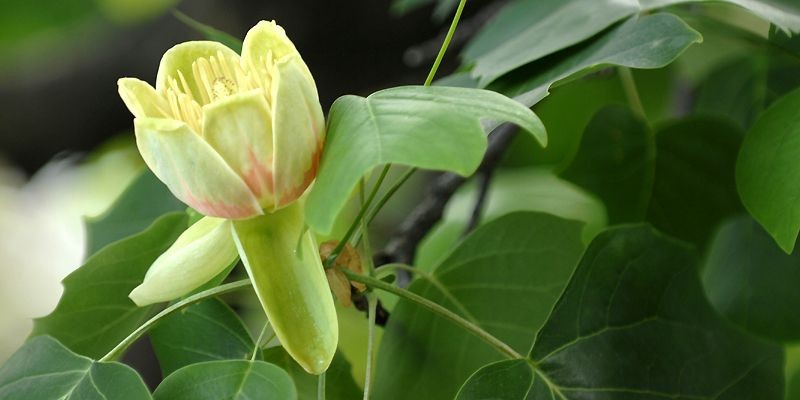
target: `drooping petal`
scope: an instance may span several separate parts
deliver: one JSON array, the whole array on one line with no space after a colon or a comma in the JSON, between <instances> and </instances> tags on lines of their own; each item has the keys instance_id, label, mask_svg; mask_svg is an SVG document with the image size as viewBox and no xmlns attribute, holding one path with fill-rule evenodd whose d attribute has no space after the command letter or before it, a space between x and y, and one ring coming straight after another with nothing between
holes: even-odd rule
<instances>
[{"instance_id":1,"label":"drooping petal","mask_svg":"<svg viewBox=\"0 0 800 400\"><path fill-rule=\"evenodd\" d=\"M134 116L138 118L144 117L163 118L169 118L168 105L165 99L157 94L156 90L148 83L135 78L122 78L118 80L118 91L123 101Z\"/></svg>"},{"instance_id":2,"label":"drooping petal","mask_svg":"<svg viewBox=\"0 0 800 400\"><path fill-rule=\"evenodd\" d=\"M279 208L290 203L301 196L316 176L325 133L324 117L313 85L304 78L299 60L292 58L277 63L277 72L273 77L272 95L273 103L272 107L273 123L275 184L275 195Z\"/></svg>"},{"instance_id":3,"label":"drooping petal","mask_svg":"<svg viewBox=\"0 0 800 400\"><path fill-rule=\"evenodd\" d=\"M241 178L231 169L214 149L184 123L176 120L149 118L136 118L134 121L137 145L144 160L159 179L164 182L175 196L204 215L232 219L252 217L263 213L256 198Z\"/></svg>"},{"instance_id":4,"label":"drooping petal","mask_svg":"<svg viewBox=\"0 0 800 400\"><path fill-rule=\"evenodd\" d=\"M273 195L273 143L271 117L268 103L260 89L248 92L237 94L204 107L204 136L206 140L244 181L256 197L263 208L272 209L275 203Z\"/></svg>"},{"instance_id":5,"label":"drooping petal","mask_svg":"<svg viewBox=\"0 0 800 400\"><path fill-rule=\"evenodd\" d=\"M239 64L239 55L229 48L217 42L211 41L191 41L178 44L168 50L161 59L156 80L156 90L163 93L170 85L170 81L174 79L177 86L182 92L187 93L186 88L190 91L193 98L198 101L201 105L209 102L207 90L202 88L208 86L213 87L218 79L230 81L235 74L234 66ZM206 85L199 81L201 77L196 76L193 64L199 59L209 60L213 57L221 63L215 69L219 72L210 78ZM228 85L233 82L223 82ZM235 91L235 87L230 90Z\"/></svg>"},{"instance_id":6,"label":"drooping petal","mask_svg":"<svg viewBox=\"0 0 800 400\"><path fill-rule=\"evenodd\" d=\"M314 92L316 95L316 87L312 76L310 72L293 43L288 37L282 27L278 25L273 21L261 21L248 31L243 42L242 55L242 62L244 66L252 68L252 66L263 66L267 56L271 53L274 60L281 60L287 58L297 58L300 63L300 68L303 74L313 87Z\"/></svg>"},{"instance_id":7,"label":"drooping petal","mask_svg":"<svg viewBox=\"0 0 800 400\"><path fill-rule=\"evenodd\" d=\"M336 350L338 339L338 325L333 300L312 234L304 230L303 207L299 202L274 213L246 220L233 221L234 238L242 260L252 281L257 295L282 345L293 358L309 373L320 374L328 368Z\"/></svg>"},{"instance_id":8,"label":"drooping petal","mask_svg":"<svg viewBox=\"0 0 800 400\"><path fill-rule=\"evenodd\" d=\"M155 261L146 274L143 282L130 293L129 297L140 306L177 299L196 289L216 276L236 260L237 252L231 233L230 221L224 219L205 217L191 226L178 238L174 244Z\"/></svg>"}]
</instances>

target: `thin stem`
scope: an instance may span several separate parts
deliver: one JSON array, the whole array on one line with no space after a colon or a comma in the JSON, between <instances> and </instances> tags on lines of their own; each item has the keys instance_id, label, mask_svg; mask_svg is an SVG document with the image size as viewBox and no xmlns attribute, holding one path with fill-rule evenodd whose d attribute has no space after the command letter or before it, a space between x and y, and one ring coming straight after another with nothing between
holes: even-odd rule
<instances>
[{"instance_id":1,"label":"thin stem","mask_svg":"<svg viewBox=\"0 0 800 400\"><path fill-rule=\"evenodd\" d=\"M256 356L258 352L260 349L260 344L261 344L268 327L270 326L270 324L269 320L267 320L258 337L255 343L255 346L250 361L255 361Z\"/></svg>"},{"instance_id":2,"label":"thin stem","mask_svg":"<svg viewBox=\"0 0 800 400\"><path fill-rule=\"evenodd\" d=\"M363 283L372 288L380 289L411 301L443 317L476 336L495 349L502 354L512 359L523 359L525 358L508 345L476 325L468 321L457 314L442 306L414 293L387 283L377 279L352 272L348 270L342 270L350 280Z\"/></svg>"},{"instance_id":3,"label":"thin stem","mask_svg":"<svg viewBox=\"0 0 800 400\"><path fill-rule=\"evenodd\" d=\"M372 251L368 233L367 220L362 218L361 229L362 234L360 238L365 262L366 266L366 270L369 276L375 276L375 267L374 262L372 258Z\"/></svg>"},{"instance_id":4,"label":"thin stem","mask_svg":"<svg viewBox=\"0 0 800 400\"><path fill-rule=\"evenodd\" d=\"M647 119L646 113L640 98L634 78L630 68L624 67L618 67L618 73L624 90L629 103L635 113L646 121Z\"/></svg>"},{"instance_id":5,"label":"thin stem","mask_svg":"<svg viewBox=\"0 0 800 400\"><path fill-rule=\"evenodd\" d=\"M378 299L376 295L373 293L368 296L368 302L369 306L368 313L368 336L367 359L364 388L364 400L369 400L372 371L374 367L374 349L375 333L376 315Z\"/></svg>"},{"instance_id":6,"label":"thin stem","mask_svg":"<svg viewBox=\"0 0 800 400\"><path fill-rule=\"evenodd\" d=\"M458 7L441 47L425 81L424 86L430 86L437 72L442 60L455 32L465 5L466 0L460 0Z\"/></svg>"},{"instance_id":7,"label":"thin stem","mask_svg":"<svg viewBox=\"0 0 800 400\"><path fill-rule=\"evenodd\" d=\"M99 360L101 362L113 360L124 352L124 350L144 334L161 319L175 312L205 299L240 289L251 285L250 278L241 280L222 285L197 293L182 300L166 308L151 318L135 330Z\"/></svg>"},{"instance_id":8,"label":"thin stem","mask_svg":"<svg viewBox=\"0 0 800 400\"><path fill-rule=\"evenodd\" d=\"M413 167L407 170L383 195L372 209L367 219L367 224L370 224L383 207L388 201L399 189L418 169Z\"/></svg>"},{"instance_id":9,"label":"thin stem","mask_svg":"<svg viewBox=\"0 0 800 400\"><path fill-rule=\"evenodd\" d=\"M390 168L390 165L386 165L379 176L370 193L366 200L362 205L356 217L343 237L325 261L325 267L328 268L332 267L345 246L358 228L362 219L365 215L369 207L376 195Z\"/></svg>"},{"instance_id":10,"label":"thin stem","mask_svg":"<svg viewBox=\"0 0 800 400\"><path fill-rule=\"evenodd\" d=\"M416 274L430 281L434 280L433 276L427 272L421 269L416 268L410 265L398 263L392 263L380 265L376 278L381 279L391 274L392 270L401 270Z\"/></svg>"},{"instance_id":11,"label":"thin stem","mask_svg":"<svg viewBox=\"0 0 800 400\"><path fill-rule=\"evenodd\" d=\"M322 372L318 377L317 396L317 400L325 400L326 396L326 372Z\"/></svg>"}]
</instances>

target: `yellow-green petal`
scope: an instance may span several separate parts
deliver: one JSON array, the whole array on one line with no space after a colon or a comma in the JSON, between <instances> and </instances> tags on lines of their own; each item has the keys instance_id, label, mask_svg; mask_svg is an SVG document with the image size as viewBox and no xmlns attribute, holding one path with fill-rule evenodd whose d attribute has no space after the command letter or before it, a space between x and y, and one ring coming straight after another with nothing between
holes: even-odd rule
<instances>
[{"instance_id":1,"label":"yellow-green petal","mask_svg":"<svg viewBox=\"0 0 800 400\"><path fill-rule=\"evenodd\" d=\"M273 162L273 142L270 109L261 89L252 91L231 96L204 107L203 133L206 140L244 181L252 192L259 200L260 205L264 208L270 209L274 207Z\"/></svg>"},{"instance_id":2,"label":"yellow-green petal","mask_svg":"<svg viewBox=\"0 0 800 400\"><path fill-rule=\"evenodd\" d=\"M338 342L338 325L333 300L312 234L304 229L303 211L301 203L297 202L274 213L255 218L233 222L234 237L242 260L249 274L258 297L279 340L288 353L309 373L320 374L327 369L335 353Z\"/></svg>"},{"instance_id":3,"label":"yellow-green petal","mask_svg":"<svg viewBox=\"0 0 800 400\"><path fill-rule=\"evenodd\" d=\"M256 198L244 182L207 143L184 123L176 120L149 118L136 118L134 121L137 145L144 160L159 179L166 184L172 193L182 201L204 215L231 219L246 218L262 214L261 208Z\"/></svg>"},{"instance_id":4,"label":"yellow-green petal","mask_svg":"<svg viewBox=\"0 0 800 400\"><path fill-rule=\"evenodd\" d=\"M168 112L169 108L165 99L157 94L156 90L148 83L135 78L122 78L118 80L118 91L123 101L134 116L138 118L144 117L165 118L169 117Z\"/></svg>"},{"instance_id":5,"label":"yellow-green petal","mask_svg":"<svg viewBox=\"0 0 800 400\"><path fill-rule=\"evenodd\" d=\"M277 72L273 78L272 94L273 104L272 112L273 120L275 187L275 195L279 208L290 203L301 196L316 176L325 133L325 125L323 113L313 84L304 78L300 61L294 57L277 63Z\"/></svg>"},{"instance_id":6,"label":"yellow-green petal","mask_svg":"<svg viewBox=\"0 0 800 400\"><path fill-rule=\"evenodd\" d=\"M231 233L230 221L218 218L205 217L191 226L178 238L174 244L155 261L146 274L143 283L134 289L129 296L138 306L173 300L188 294L219 274L236 259L237 251Z\"/></svg>"},{"instance_id":7,"label":"yellow-green petal","mask_svg":"<svg viewBox=\"0 0 800 400\"><path fill-rule=\"evenodd\" d=\"M310 72L293 43L286 34L284 29L273 21L261 21L248 31L243 42L242 53L243 66L260 66L264 65L265 57L271 52L273 58L278 61L287 58L297 58L300 62L300 67L304 75L309 81L314 88L316 94L316 88L313 78Z\"/></svg>"},{"instance_id":8,"label":"yellow-green petal","mask_svg":"<svg viewBox=\"0 0 800 400\"><path fill-rule=\"evenodd\" d=\"M217 58L220 53L228 65L239 64L239 55L229 48L217 42L211 41L191 41L178 44L168 50L161 59L156 80L156 91L163 92L168 87L170 79L175 79L180 87L183 87L181 75L188 86L194 99L204 104L204 98L193 71L192 64L200 58L208 59L212 57Z\"/></svg>"}]
</instances>

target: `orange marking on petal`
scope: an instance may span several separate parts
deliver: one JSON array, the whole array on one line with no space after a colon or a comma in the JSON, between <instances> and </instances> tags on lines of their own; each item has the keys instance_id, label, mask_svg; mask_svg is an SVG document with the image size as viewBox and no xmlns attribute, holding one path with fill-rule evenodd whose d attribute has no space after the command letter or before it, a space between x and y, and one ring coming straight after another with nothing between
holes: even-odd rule
<instances>
[{"instance_id":1,"label":"orange marking on petal","mask_svg":"<svg viewBox=\"0 0 800 400\"><path fill-rule=\"evenodd\" d=\"M316 148L311 156L311 166L304 174L303 179L300 185L282 194L279 201L280 205L285 205L295 200L301 196L315 178L317 174L321 157L323 144L318 139Z\"/></svg>"},{"instance_id":2,"label":"orange marking on petal","mask_svg":"<svg viewBox=\"0 0 800 400\"><path fill-rule=\"evenodd\" d=\"M209 216L230 219L239 219L252 217L260 214L258 211L248 206L240 206L228 204L221 202L216 202L206 199L199 199L190 192L186 192L184 196L185 198L185 202L202 214Z\"/></svg>"},{"instance_id":3,"label":"orange marking on petal","mask_svg":"<svg viewBox=\"0 0 800 400\"><path fill-rule=\"evenodd\" d=\"M260 162L251 146L247 145L247 151L248 159L250 166L244 173L243 179L256 197L261 198L265 192L269 194L274 193L274 188L273 175L270 167Z\"/></svg>"}]
</instances>

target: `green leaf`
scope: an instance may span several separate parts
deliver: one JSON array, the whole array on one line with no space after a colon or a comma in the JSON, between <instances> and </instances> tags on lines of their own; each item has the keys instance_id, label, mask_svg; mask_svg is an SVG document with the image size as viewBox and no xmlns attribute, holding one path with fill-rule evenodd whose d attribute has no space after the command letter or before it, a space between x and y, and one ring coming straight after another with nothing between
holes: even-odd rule
<instances>
[{"instance_id":1,"label":"green leaf","mask_svg":"<svg viewBox=\"0 0 800 400\"><path fill-rule=\"evenodd\" d=\"M232 359L249 359L255 348L255 344L239 316L226 304L220 300L213 298L191 306L160 321L157 326L150 331L149 335L164 376L168 375L182 367L199 362Z\"/></svg>"},{"instance_id":2,"label":"green leaf","mask_svg":"<svg viewBox=\"0 0 800 400\"><path fill-rule=\"evenodd\" d=\"M319 377L308 373L298 364L291 357L281 346L264 349L264 360L282 368L291 376L297 390L299 400L317 400L317 389ZM362 397L362 391L355 382L351 373L351 365L341 352L337 352L329 368L326 372L326 379L325 391L327 400L345 400L356 399Z\"/></svg>"},{"instance_id":3,"label":"green leaf","mask_svg":"<svg viewBox=\"0 0 800 400\"><path fill-rule=\"evenodd\" d=\"M528 360L507 360L493 363L483 367L470 377L466 384L459 391L455 399L504 399L504 400L537 398L538 394L532 391L536 377Z\"/></svg>"},{"instance_id":4,"label":"green leaf","mask_svg":"<svg viewBox=\"0 0 800 400\"><path fill-rule=\"evenodd\" d=\"M702 42L702 36L679 18L671 14L660 13L630 19L618 26L581 46L556 55L545 65L534 63L520 69L498 81L492 88L508 95L527 105L532 105L555 83L593 68L606 65L615 65L641 69L651 69L664 67L673 61L692 44Z\"/></svg>"},{"instance_id":5,"label":"green leaf","mask_svg":"<svg viewBox=\"0 0 800 400\"><path fill-rule=\"evenodd\" d=\"M795 0L638 0L641 5L643 11L650 11L654 9L677 4L688 3L723 2L740 6L768 21L776 25L786 31L800 32L800 8Z\"/></svg>"},{"instance_id":6,"label":"green leaf","mask_svg":"<svg viewBox=\"0 0 800 400\"><path fill-rule=\"evenodd\" d=\"M797 161L800 154L800 90L795 90L772 105L761 115L744 139L736 166L736 182L743 204L754 218L768 231L786 253L793 251L800 227L800 186L796 185L800 177L800 165Z\"/></svg>"},{"instance_id":7,"label":"green leaf","mask_svg":"<svg viewBox=\"0 0 800 400\"><path fill-rule=\"evenodd\" d=\"M588 39L615 23L637 12L639 8L636 0L621 1L617 0L528 0L512 2L508 5L481 30L463 51L464 64L475 64L471 75L479 79L479 86L485 86L499 77L522 66Z\"/></svg>"},{"instance_id":8,"label":"green leaf","mask_svg":"<svg viewBox=\"0 0 800 400\"><path fill-rule=\"evenodd\" d=\"M741 213L743 209L736 193L735 180L735 165L742 134L741 129L730 121L713 118L696 117L677 121L663 127L656 133L656 170L652 196L647 219L657 228L673 236L701 245L705 244L719 223L727 217Z\"/></svg>"},{"instance_id":9,"label":"green leaf","mask_svg":"<svg viewBox=\"0 0 800 400\"><path fill-rule=\"evenodd\" d=\"M728 118L735 122L743 129L747 129L762 110L764 105L764 82L767 77L764 58L759 57L747 56L728 61L716 68L701 85L698 89L698 95L694 106L696 114L719 116Z\"/></svg>"},{"instance_id":10,"label":"green leaf","mask_svg":"<svg viewBox=\"0 0 800 400\"><path fill-rule=\"evenodd\" d=\"M470 175L479 165L488 143L480 119L514 122L532 134L542 145L546 145L546 133L541 121L528 108L500 94L485 90L443 87L404 86L379 91L366 98L355 96L344 96L335 101L330 111L325 149L317 179L308 199L306 213L308 224L320 233L329 233L336 217L359 180L375 166L394 163L435 170L449 170L465 176Z\"/></svg>"},{"instance_id":11,"label":"green leaf","mask_svg":"<svg viewBox=\"0 0 800 400\"><path fill-rule=\"evenodd\" d=\"M123 364L115 362L97 362L71 352L56 340L47 336L40 336L29 339L6 363L0 370L0 399L91 399L144 400L151 399L150 393L139 375L131 368Z\"/></svg>"},{"instance_id":12,"label":"green leaf","mask_svg":"<svg viewBox=\"0 0 800 400\"><path fill-rule=\"evenodd\" d=\"M610 223L633 222L642 221L645 217L653 184L655 169L655 140L647 124L635 115L626 107L612 105L598 111L585 130L578 152L570 167L561 175L566 179L577 184L599 196L605 204Z\"/></svg>"},{"instance_id":13,"label":"green leaf","mask_svg":"<svg viewBox=\"0 0 800 400\"><path fill-rule=\"evenodd\" d=\"M615 23L643 11L648 12L655 9L679 3L698 2L702 0L558 0L522 0L512 2L503 8L471 41L463 52L464 64L474 66L471 75L477 79L481 87L518 68L589 39ZM800 7L788 0L778 1L736 0L721 0L726 2L739 5L787 30L800 31Z\"/></svg>"},{"instance_id":14,"label":"green leaf","mask_svg":"<svg viewBox=\"0 0 800 400\"><path fill-rule=\"evenodd\" d=\"M518 399L667 399L705 400L720 399L783 400L783 347L755 339L733 328L718 317L705 299L696 268L696 255L686 245L666 237L645 226L614 228L599 235L587 250L572 279L539 333L530 354L530 363L508 362L485 367L472 376L462 389L461 400L481 398L467 395L493 384L498 388L495 397ZM525 375L524 365L531 369L530 375ZM525 397L512 395L516 393L528 393Z\"/></svg>"},{"instance_id":15,"label":"green leaf","mask_svg":"<svg viewBox=\"0 0 800 400\"><path fill-rule=\"evenodd\" d=\"M710 245L703 272L703 280L708 298L719 312L748 331L774 340L789 341L800 339L800 319L797 314L800 309L800 292L797 287L800 280L800 248L790 255L785 254L762 228L747 215L729 220L720 228Z\"/></svg>"},{"instance_id":16,"label":"green leaf","mask_svg":"<svg viewBox=\"0 0 800 400\"><path fill-rule=\"evenodd\" d=\"M228 47L238 53L241 53L243 45L243 41L225 32L206 24L200 22L179 11L174 10L173 13L177 19L203 35L207 40L216 41Z\"/></svg>"},{"instance_id":17,"label":"green leaf","mask_svg":"<svg viewBox=\"0 0 800 400\"><path fill-rule=\"evenodd\" d=\"M410 285L409 289L460 314L523 353L531 347L535 332L541 327L572 272L583 249L580 223L541 213L524 212L507 215L478 228L432 273L433 279L418 278ZM481 365L502 359L502 355L478 339L445 320L406 300L400 300L394 310L383 335L377 363L374 398L443 399L452 398L466 378Z\"/></svg>"},{"instance_id":18,"label":"green leaf","mask_svg":"<svg viewBox=\"0 0 800 400\"><path fill-rule=\"evenodd\" d=\"M287 373L275 365L261 361L230 360L226 361L211 361L194 364L184 367L166 377L153 394L155 400L207 400L232 399L286 400L297 399L297 393L290 377Z\"/></svg>"},{"instance_id":19,"label":"green leaf","mask_svg":"<svg viewBox=\"0 0 800 400\"><path fill-rule=\"evenodd\" d=\"M94 254L108 244L142 231L162 215L169 212L182 210L186 207L173 196L163 183L158 180L148 169L138 176L113 204L105 214L87 221L87 232L88 254Z\"/></svg>"},{"instance_id":20,"label":"green leaf","mask_svg":"<svg viewBox=\"0 0 800 400\"><path fill-rule=\"evenodd\" d=\"M93 358L102 357L151 315L151 307L138 308L127 296L141 282L147 270L155 259L166 250L186 227L186 213L174 213L162 216L146 230L129 238L112 243L88 259L86 263L63 280L64 292L55 310L49 315L35 321L33 335L51 335L75 352Z\"/></svg>"},{"instance_id":21,"label":"green leaf","mask_svg":"<svg viewBox=\"0 0 800 400\"><path fill-rule=\"evenodd\" d=\"M494 173L486 195L484 206L479 223L484 224L510 213L518 211L534 211L551 214L559 217L584 223L582 238L587 245L595 235L606 226L606 211L599 200L579 187L556 176L551 172L540 168L520 168L518 169L499 170ZM419 268L430 270L456 247L463 235L473 212L479 186L474 182L468 182L449 200L442 219L420 244L414 264Z\"/></svg>"}]
</instances>

